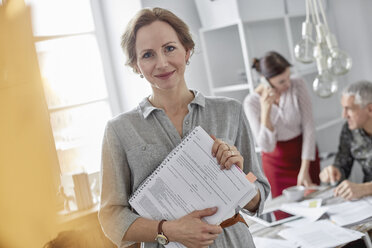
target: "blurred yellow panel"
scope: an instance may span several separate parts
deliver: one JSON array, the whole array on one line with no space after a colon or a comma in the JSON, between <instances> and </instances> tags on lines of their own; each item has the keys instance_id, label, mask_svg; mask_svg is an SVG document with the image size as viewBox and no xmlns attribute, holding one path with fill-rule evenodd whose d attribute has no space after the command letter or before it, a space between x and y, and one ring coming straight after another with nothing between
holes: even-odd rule
<instances>
[{"instance_id":1,"label":"blurred yellow panel","mask_svg":"<svg viewBox=\"0 0 372 248\"><path fill-rule=\"evenodd\" d=\"M0 247L40 247L56 235L56 229L55 192L59 173L57 156L54 145L47 107L42 87L41 79L37 61L37 57L32 37L30 12L21 0L12 0L0 6L0 146Z\"/></svg>"}]
</instances>

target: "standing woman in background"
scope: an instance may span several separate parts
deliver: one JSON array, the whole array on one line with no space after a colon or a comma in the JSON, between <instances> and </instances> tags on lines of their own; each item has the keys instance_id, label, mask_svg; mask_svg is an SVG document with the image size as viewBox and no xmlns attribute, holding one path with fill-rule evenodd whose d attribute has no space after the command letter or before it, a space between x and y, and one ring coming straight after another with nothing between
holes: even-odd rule
<instances>
[{"instance_id":1,"label":"standing woman in background","mask_svg":"<svg viewBox=\"0 0 372 248\"><path fill-rule=\"evenodd\" d=\"M294 79L290 78L290 70L291 64L282 56L278 53L272 51L267 53L260 59L255 59L252 66L261 76L261 82L252 94L248 95L244 101L244 108L259 147L261 148L263 169L270 183L273 197L279 196L285 188L296 185L303 185L307 187L316 184L320 183L319 177L320 163L315 143L315 130L310 97L307 91L305 83L302 79Z\"/></svg>"}]
</instances>

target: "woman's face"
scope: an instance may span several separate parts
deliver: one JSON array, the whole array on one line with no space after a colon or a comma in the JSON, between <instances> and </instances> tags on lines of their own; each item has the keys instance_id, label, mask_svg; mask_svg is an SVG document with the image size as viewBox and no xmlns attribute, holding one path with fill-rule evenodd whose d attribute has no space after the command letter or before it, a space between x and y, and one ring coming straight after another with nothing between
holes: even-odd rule
<instances>
[{"instance_id":1,"label":"woman's face","mask_svg":"<svg viewBox=\"0 0 372 248\"><path fill-rule=\"evenodd\" d=\"M288 66L285 71L282 73L269 79L269 80L272 85L278 92L279 93L286 92L284 91L288 90L291 85L290 80L290 69Z\"/></svg>"},{"instance_id":2,"label":"woman's face","mask_svg":"<svg viewBox=\"0 0 372 248\"><path fill-rule=\"evenodd\" d=\"M164 90L171 89L185 82L184 78L184 74L187 60L189 59L190 51L187 51L179 40L175 31L168 23L160 21L156 21L148 25L142 27L137 31L136 38L137 69L151 84L153 88Z\"/></svg>"}]
</instances>

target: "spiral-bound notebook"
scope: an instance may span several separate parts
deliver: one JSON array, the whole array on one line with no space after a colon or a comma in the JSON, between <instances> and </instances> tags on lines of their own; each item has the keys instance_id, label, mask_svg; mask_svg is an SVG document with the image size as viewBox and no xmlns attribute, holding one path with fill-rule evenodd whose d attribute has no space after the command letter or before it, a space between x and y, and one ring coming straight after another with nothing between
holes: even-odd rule
<instances>
[{"instance_id":1,"label":"spiral-bound notebook","mask_svg":"<svg viewBox=\"0 0 372 248\"><path fill-rule=\"evenodd\" d=\"M218 210L216 214L203 218L207 223L214 224L218 224L230 217L238 210L249 202L254 197L257 192L253 183L248 180L244 172L237 166L232 166L230 170L221 170L216 160L211 153L214 141L204 129L199 126L192 130L175 149L170 153L150 176L143 182L129 199L130 205L136 210L138 214L146 218L158 220L164 219L171 220L179 218L193 211L216 206ZM172 242L166 247L184 247L181 243Z\"/></svg>"}]
</instances>

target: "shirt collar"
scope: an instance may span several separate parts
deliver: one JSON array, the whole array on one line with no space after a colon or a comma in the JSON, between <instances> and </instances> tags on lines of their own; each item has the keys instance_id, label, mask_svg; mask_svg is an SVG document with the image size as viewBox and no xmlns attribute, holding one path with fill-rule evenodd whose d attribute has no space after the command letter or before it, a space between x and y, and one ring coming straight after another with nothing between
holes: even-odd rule
<instances>
[{"instance_id":1,"label":"shirt collar","mask_svg":"<svg viewBox=\"0 0 372 248\"><path fill-rule=\"evenodd\" d=\"M140 111L145 119L154 111L157 110L164 111L160 108L154 107L150 102L148 99L148 96L141 101L139 105ZM191 90L193 93L195 97L194 98L190 103L189 105L198 105L202 107L205 107L205 97L202 93L197 91L198 90Z\"/></svg>"}]
</instances>

